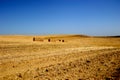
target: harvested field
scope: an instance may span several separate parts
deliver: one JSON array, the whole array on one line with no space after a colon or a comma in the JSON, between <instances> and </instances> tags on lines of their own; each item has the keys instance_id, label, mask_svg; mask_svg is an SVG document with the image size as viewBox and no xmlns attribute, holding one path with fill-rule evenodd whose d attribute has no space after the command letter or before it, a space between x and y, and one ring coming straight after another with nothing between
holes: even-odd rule
<instances>
[{"instance_id":1,"label":"harvested field","mask_svg":"<svg viewBox=\"0 0 120 80\"><path fill-rule=\"evenodd\" d=\"M49 42L45 41L43 42L37 41L33 41L33 36L20 36L16 35L12 36L0 36L0 80L120 80L120 38L112 37L93 37L77 35L67 35L39 36L34 36L45 39L51 38L57 40L61 39L65 41L64 43L62 42Z\"/></svg>"}]
</instances>

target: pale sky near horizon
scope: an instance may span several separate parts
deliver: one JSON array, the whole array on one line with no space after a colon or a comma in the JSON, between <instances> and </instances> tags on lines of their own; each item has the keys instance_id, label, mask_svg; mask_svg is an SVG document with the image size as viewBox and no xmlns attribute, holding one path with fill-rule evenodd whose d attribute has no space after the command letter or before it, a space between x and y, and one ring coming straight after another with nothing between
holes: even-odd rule
<instances>
[{"instance_id":1,"label":"pale sky near horizon","mask_svg":"<svg viewBox=\"0 0 120 80\"><path fill-rule=\"evenodd\" d=\"M40 35L49 34L77 34L96 35L109 35L107 36L114 35L120 35L120 0L0 0L0 34L22 34L33 35L37 35L42 34Z\"/></svg>"}]
</instances>

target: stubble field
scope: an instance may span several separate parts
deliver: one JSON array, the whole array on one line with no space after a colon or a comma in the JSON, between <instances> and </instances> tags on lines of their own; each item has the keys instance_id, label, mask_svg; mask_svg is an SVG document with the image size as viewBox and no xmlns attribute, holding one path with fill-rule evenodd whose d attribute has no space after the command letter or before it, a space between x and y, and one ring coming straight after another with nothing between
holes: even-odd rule
<instances>
[{"instance_id":1,"label":"stubble field","mask_svg":"<svg viewBox=\"0 0 120 80\"><path fill-rule=\"evenodd\" d=\"M120 80L120 38L118 37L93 37L78 35L64 35L34 36L13 35L1 35L0 38L0 80ZM43 41L33 41L33 37L43 39ZM53 41L49 42L46 40L49 39L49 38ZM58 40L64 40L64 42L60 41Z\"/></svg>"}]
</instances>

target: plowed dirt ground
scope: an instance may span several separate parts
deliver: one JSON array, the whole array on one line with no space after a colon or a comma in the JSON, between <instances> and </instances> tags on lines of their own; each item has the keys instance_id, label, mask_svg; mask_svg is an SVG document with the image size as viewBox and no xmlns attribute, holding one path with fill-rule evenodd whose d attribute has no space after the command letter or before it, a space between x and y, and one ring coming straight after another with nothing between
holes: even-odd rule
<instances>
[{"instance_id":1,"label":"plowed dirt ground","mask_svg":"<svg viewBox=\"0 0 120 80\"><path fill-rule=\"evenodd\" d=\"M111 38L106 37L102 38L97 37L77 36L74 35L70 36L64 36L66 35L60 36L35 36L37 37L45 39L43 42L37 41L33 41L34 36L30 36L6 35L2 36L1 34L0 39L0 80L120 80L120 38L111 37ZM47 42L46 38L51 38L55 40L51 42ZM65 41L66 42L62 42L56 41L60 39Z\"/></svg>"}]
</instances>

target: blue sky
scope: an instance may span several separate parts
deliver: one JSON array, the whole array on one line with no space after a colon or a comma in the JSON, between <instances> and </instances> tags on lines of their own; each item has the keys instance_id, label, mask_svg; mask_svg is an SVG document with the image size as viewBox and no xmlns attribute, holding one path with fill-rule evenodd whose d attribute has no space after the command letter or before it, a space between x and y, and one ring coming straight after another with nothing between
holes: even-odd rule
<instances>
[{"instance_id":1,"label":"blue sky","mask_svg":"<svg viewBox=\"0 0 120 80\"><path fill-rule=\"evenodd\" d=\"M0 0L0 34L27 34L32 35L32 34L36 35L43 34L41 35L48 34L77 34L96 35L120 35L120 0Z\"/></svg>"}]
</instances>

